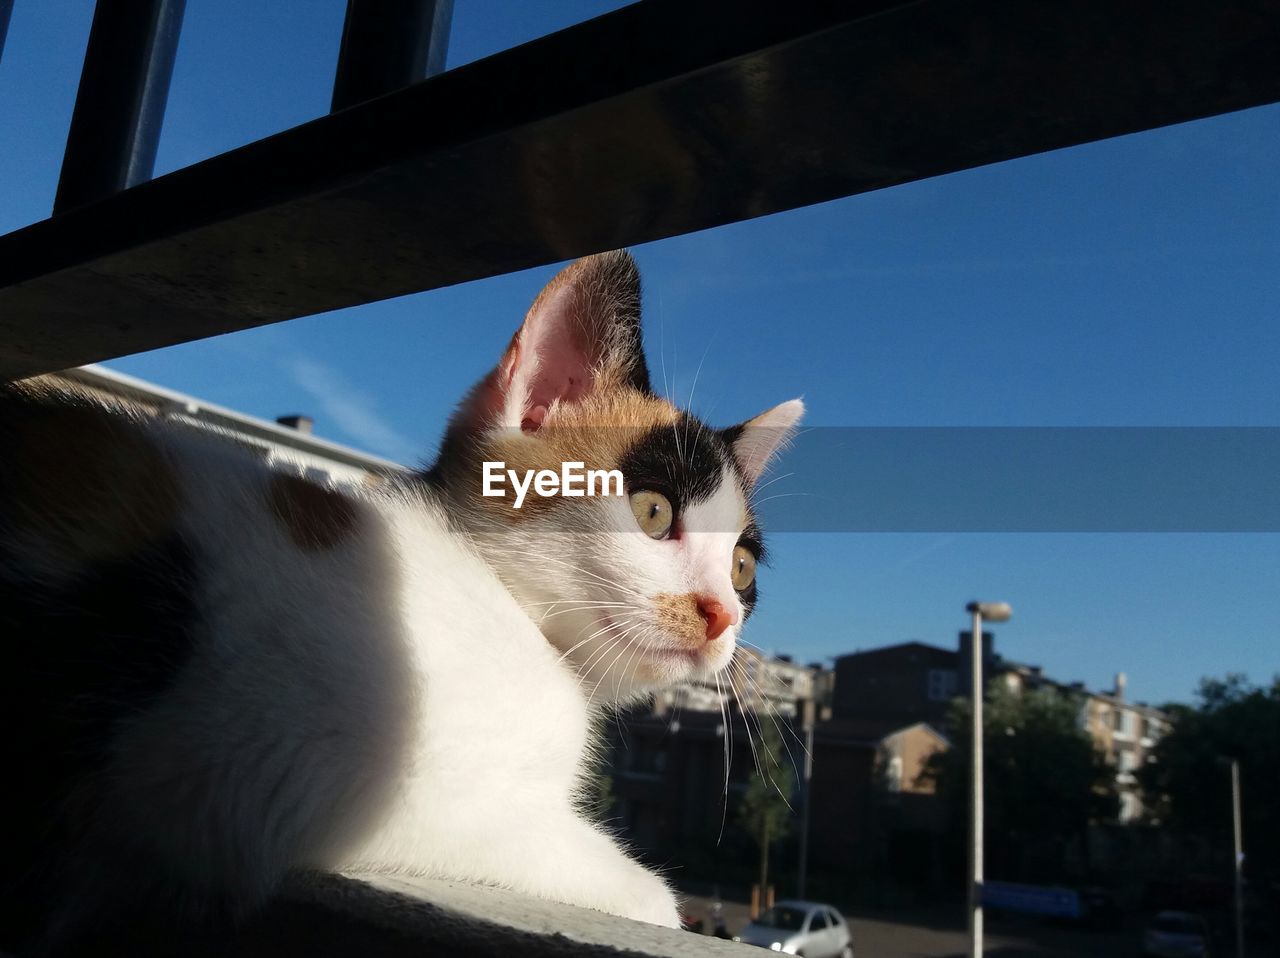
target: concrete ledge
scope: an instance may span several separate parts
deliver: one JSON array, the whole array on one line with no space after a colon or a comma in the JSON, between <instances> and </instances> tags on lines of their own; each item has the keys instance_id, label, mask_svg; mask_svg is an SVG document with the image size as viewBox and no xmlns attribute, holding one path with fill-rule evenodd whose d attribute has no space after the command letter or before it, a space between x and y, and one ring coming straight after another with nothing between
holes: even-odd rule
<instances>
[{"instance_id":1,"label":"concrete ledge","mask_svg":"<svg viewBox=\"0 0 1280 958\"><path fill-rule=\"evenodd\" d=\"M239 956L305 954L309 956L416 956L439 954L533 958L541 956L615 955L660 958L701 958L758 954L747 946L700 935L639 923L589 910L530 898L502 889L446 881L387 875L350 877L314 874L296 877L271 907L241 930L220 954Z\"/></svg>"}]
</instances>

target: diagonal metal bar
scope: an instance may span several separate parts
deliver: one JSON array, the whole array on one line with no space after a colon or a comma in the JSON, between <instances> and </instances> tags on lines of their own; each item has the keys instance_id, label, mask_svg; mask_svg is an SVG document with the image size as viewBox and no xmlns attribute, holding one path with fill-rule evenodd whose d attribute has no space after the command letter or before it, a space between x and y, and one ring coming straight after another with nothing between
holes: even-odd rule
<instances>
[{"instance_id":1,"label":"diagonal metal bar","mask_svg":"<svg viewBox=\"0 0 1280 958\"><path fill-rule=\"evenodd\" d=\"M186 0L97 0L54 206L54 214L96 201L151 178L185 9Z\"/></svg>"},{"instance_id":2,"label":"diagonal metal bar","mask_svg":"<svg viewBox=\"0 0 1280 958\"><path fill-rule=\"evenodd\" d=\"M397 90L444 71L454 0L348 0L331 108L336 111Z\"/></svg>"},{"instance_id":3,"label":"diagonal metal bar","mask_svg":"<svg viewBox=\"0 0 1280 958\"><path fill-rule=\"evenodd\" d=\"M1280 10L1274 0L1090 0L1031 4L1018 0L789 0L650 0L269 138L0 238L0 377L15 377L539 265L606 248L643 242L1001 160L1280 100Z\"/></svg>"},{"instance_id":4,"label":"diagonal metal bar","mask_svg":"<svg viewBox=\"0 0 1280 958\"><path fill-rule=\"evenodd\" d=\"M3 55L9 24L11 19L13 4L13 0L0 0L0 61L3 61Z\"/></svg>"}]
</instances>

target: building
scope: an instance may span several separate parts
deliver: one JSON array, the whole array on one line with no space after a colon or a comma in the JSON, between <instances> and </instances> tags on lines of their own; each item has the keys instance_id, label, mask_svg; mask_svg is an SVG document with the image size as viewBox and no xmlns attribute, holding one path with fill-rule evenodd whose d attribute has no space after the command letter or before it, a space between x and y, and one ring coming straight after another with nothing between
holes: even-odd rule
<instances>
[{"instance_id":1,"label":"building","mask_svg":"<svg viewBox=\"0 0 1280 958\"><path fill-rule=\"evenodd\" d=\"M308 478L321 483L350 484L379 481L385 477L406 472L404 465L314 436L311 432L312 421L307 417L298 415L283 416L275 422L237 412L100 366L93 365L63 371L53 376L101 398L131 405L159 417L182 422L264 450L271 462L283 463L300 470Z\"/></svg>"},{"instance_id":2,"label":"building","mask_svg":"<svg viewBox=\"0 0 1280 958\"><path fill-rule=\"evenodd\" d=\"M732 826L736 808L755 765L753 742L760 721L777 722L797 771L802 765L802 706L829 688L820 666L798 666L786 657L771 658L744 647L736 652L734 665L716 681L685 682L656 694L652 704L628 711L608 727L615 818L623 827L632 843L655 860L687 855L691 850L714 844L726 825Z\"/></svg>"},{"instance_id":3,"label":"building","mask_svg":"<svg viewBox=\"0 0 1280 958\"><path fill-rule=\"evenodd\" d=\"M1143 813L1140 788L1135 773L1148 762L1154 759L1153 750L1155 745L1170 729L1170 719L1165 713L1144 703L1131 703L1125 696L1126 675L1118 672L1112 691L1087 693L1081 716L1082 723L1105 754L1108 762L1116 767L1116 780L1121 802L1119 821L1125 824L1139 820Z\"/></svg>"},{"instance_id":4,"label":"building","mask_svg":"<svg viewBox=\"0 0 1280 958\"><path fill-rule=\"evenodd\" d=\"M959 693L959 666L957 652L915 641L837 657L835 661L832 706L833 717L848 720L869 720L907 725L924 721L943 729L951 700Z\"/></svg>"},{"instance_id":5,"label":"building","mask_svg":"<svg viewBox=\"0 0 1280 958\"><path fill-rule=\"evenodd\" d=\"M741 648L733 684L686 683L658 693L652 706L630 711L610 726L613 816L633 843L652 860L712 868L726 827L732 836L737 809L756 763L750 741L760 722L779 722L796 786L790 800L797 811L805 799L802 786L807 715L813 715L808 859L814 869L848 874L853 866L899 868L906 879L938 869L937 837L946 825L942 807L921 772L932 753L950 746L944 735L928 722L833 717L832 695L841 689L834 673L818 665L800 666L785 657L770 658Z\"/></svg>"},{"instance_id":6,"label":"building","mask_svg":"<svg viewBox=\"0 0 1280 958\"><path fill-rule=\"evenodd\" d=\"M899 725L923 721L943 729L951 700L970 689L971 633L963 630L953 650L918 642L909 642L837 657L834 672L833 716L837 719L876 720ZM1140 791L1134 774L1150 757L1154 745L1169 728L1169 716L1145 704L1127 701L1125 674L1117 674L1114 689L1101 692L1090 691L1081 683L1063 683L1045 676L1041 667L1006 660L995 653L992 633L983 632L984 682L1000 681L1014 693L1046 687L1081 699L1079 723L1115 770L1115 780L1120 799L1119 822L1135 822L1143 815Z\"/></svg>"}]
</instances>

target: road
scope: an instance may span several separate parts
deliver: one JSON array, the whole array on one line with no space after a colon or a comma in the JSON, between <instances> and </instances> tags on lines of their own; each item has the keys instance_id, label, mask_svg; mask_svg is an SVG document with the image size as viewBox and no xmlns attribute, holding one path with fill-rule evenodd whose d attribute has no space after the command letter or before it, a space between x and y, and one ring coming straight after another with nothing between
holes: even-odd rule
<instances>
[{"instance_id":1,"label":"road","mask_svg":"<svg viewBox=\"0 0 1280 958\"><path fill-rule=\"evenodd\" d=\"M963 912L953 909L934 911L913 909L908 911L886 911L870 916L858 914L846 916L851 921L857 958L961 958L968 953ZM989 919L984 952L993 958L1132 958L1139 952L1139 936L1136 930L1117 932L1092 932L1061 928L1031 919ZM729 932L735 932L749 920L748 905L725 901L723 912ZM686 903L686 914L703 919L707 930L711 929L710 915L711 899L691 896Z\"/></svg>"}]
</instances>

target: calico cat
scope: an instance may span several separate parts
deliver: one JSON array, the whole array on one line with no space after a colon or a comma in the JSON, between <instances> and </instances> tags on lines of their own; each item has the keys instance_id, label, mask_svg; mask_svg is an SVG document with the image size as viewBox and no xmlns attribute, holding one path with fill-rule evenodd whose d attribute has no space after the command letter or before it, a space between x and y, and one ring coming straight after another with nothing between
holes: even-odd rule
<instances>
[{"instance_id":1,"label":"calico cat","mask_svg":"<svg viewBox=\"0 0 1280 958\"><path fill-rule=\"evenodd\" d=\"M653 393L641 348L639 277L631 257L616 251L572 263L542 291L497 366L461 402L430 471L364 489L319 486L218 435L110 405L39 379L0 389L0 630L4 643L5 768L11 811L0 825L4 947L58 950L104 922L160 913L189 921L246 914L266 900L288 870L396 871L488 883L676 928L677 906L670 888L579 811L577 789L593 750L593 721L604 708L725 667L757 596L755 569L763 544L748 499L765 466L797 424L803 405L791 400L729 430L713 430ZM530 494L520 509L481 490L484 462L522 471L575 462L623 474L623 493L578 497Z\"/></svg>"}]
</instances>

